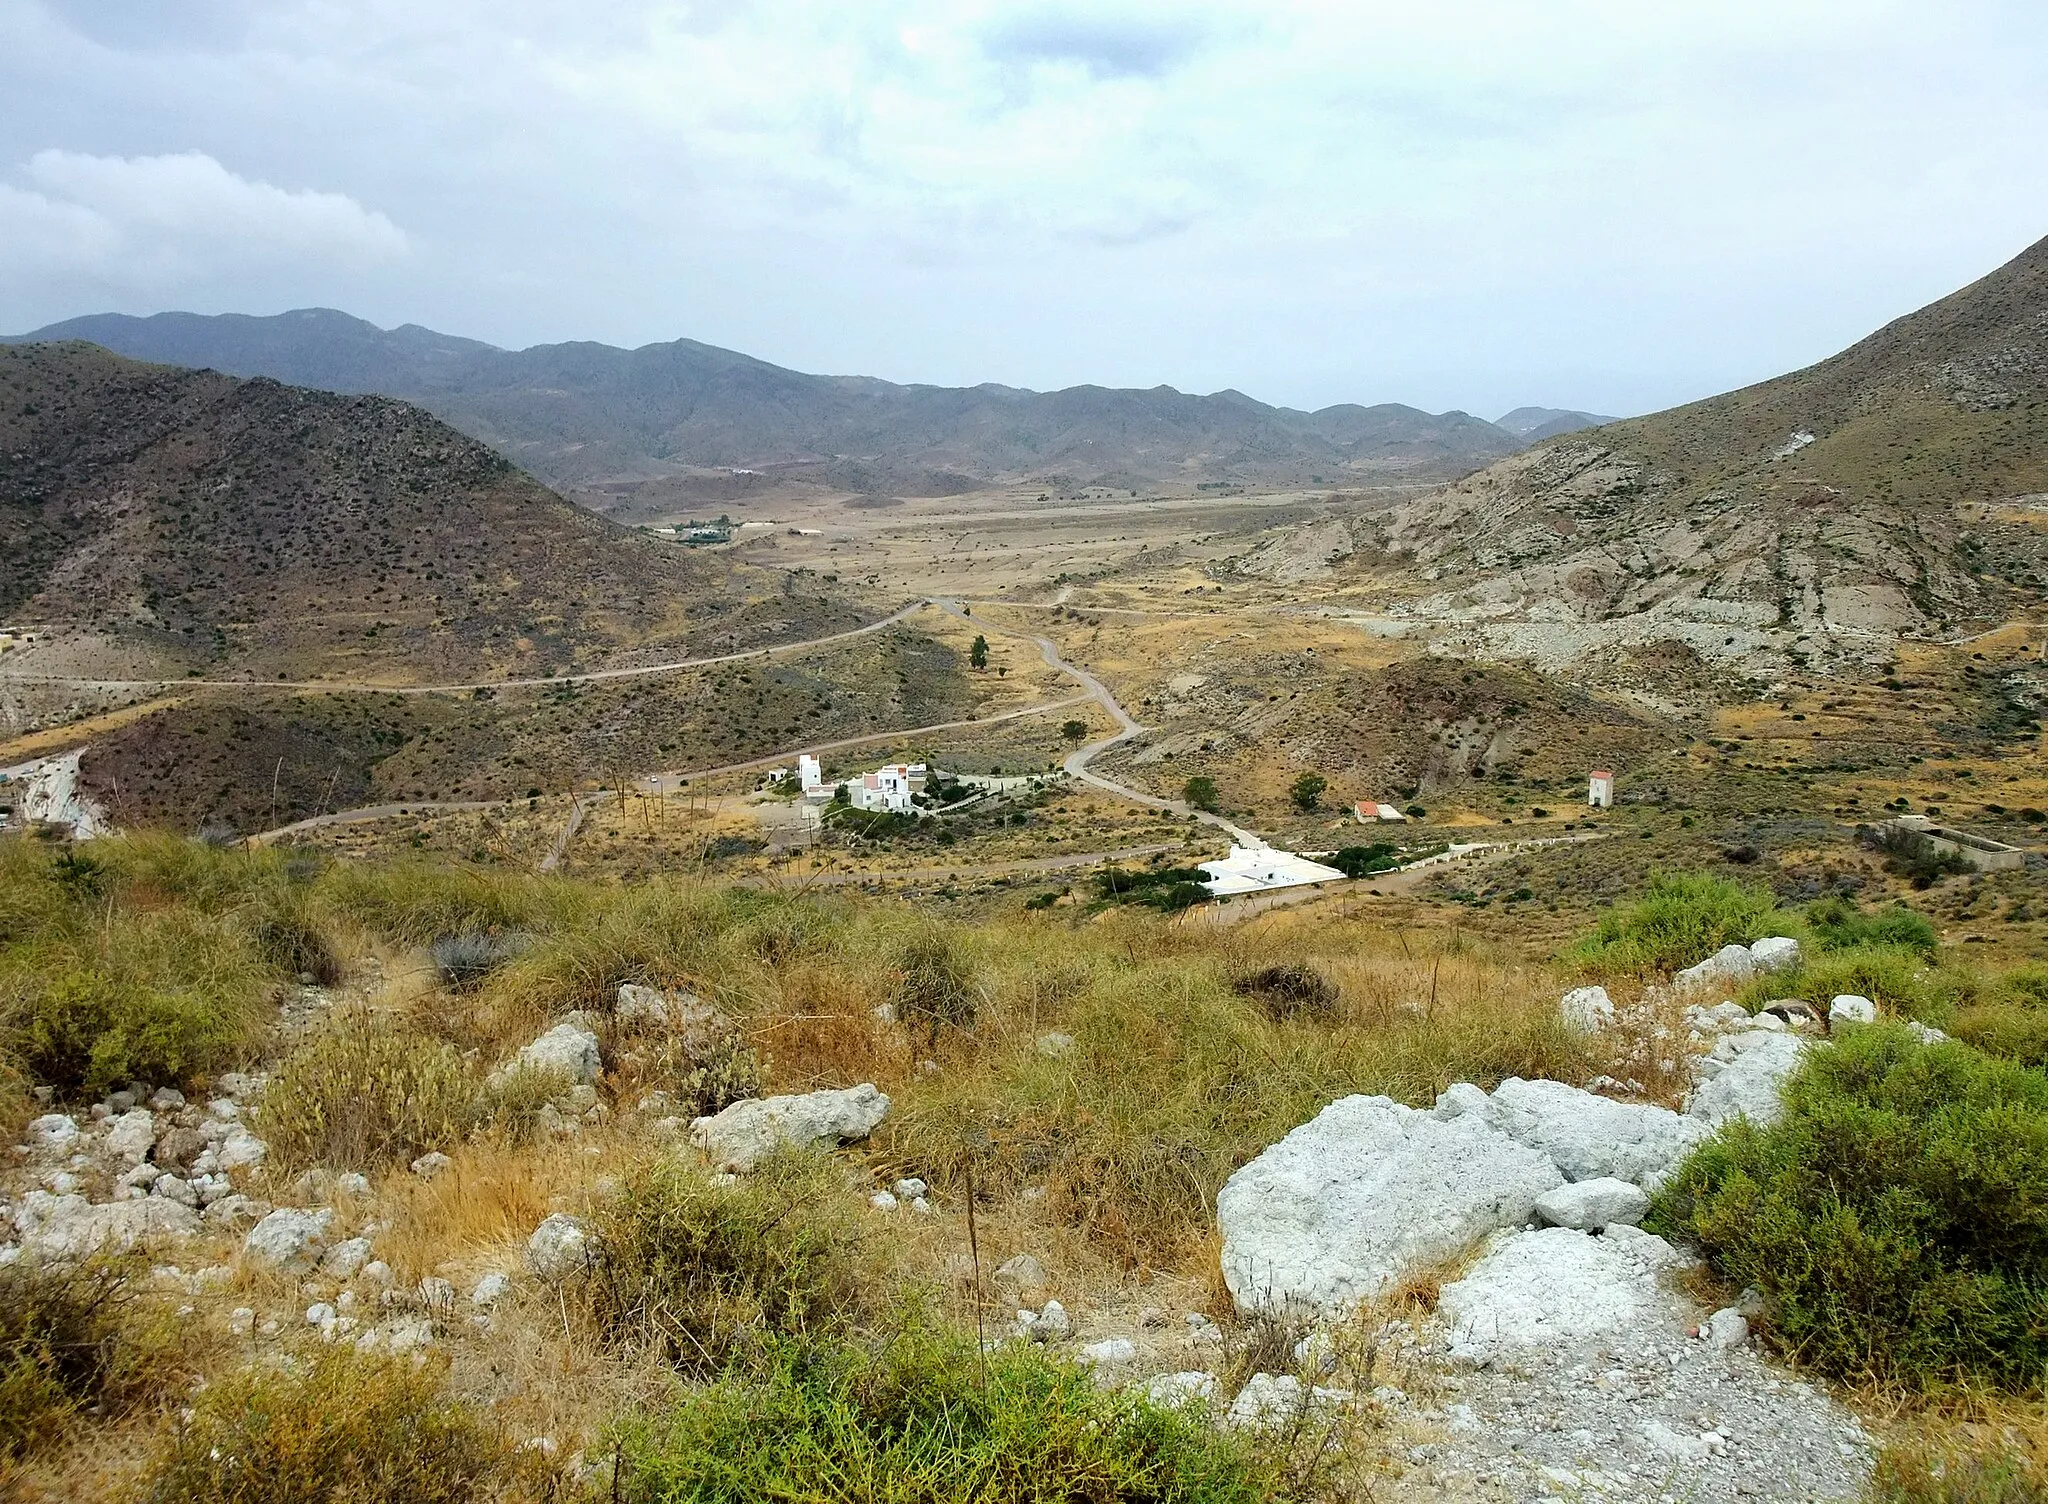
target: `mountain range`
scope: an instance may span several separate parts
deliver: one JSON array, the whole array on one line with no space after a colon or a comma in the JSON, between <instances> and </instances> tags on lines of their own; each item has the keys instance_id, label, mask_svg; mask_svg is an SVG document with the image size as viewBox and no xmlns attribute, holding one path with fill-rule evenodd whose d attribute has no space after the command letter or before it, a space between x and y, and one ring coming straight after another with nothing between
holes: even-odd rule
<instances>
[{"instance_id":1,"label":"mountain range","mask_svg":"<svg viewBox=\"0 0 2048 1504\"><path fill-rule=\"evenodd\" d=\"M92 315L34 330L16 341L84 340L133 358L350 393L375 393L416 402L550 484L596 506L634 511L632 499L651 486L669 499L730 497L762 484L811 485L860 493L951 496L1001 483L1148 488L1230 483L1332 487L1461 476L1554 431L1606 420L1556 409L1519 409L1500 425L1457 411L1436 415L1398 404L1338 405L1309 412L1264 404L1233 390L1195 396L1164 386L1141 390L1083 386L1043 393L993 384L956 388L806 374L688 339L627 350L585 341L508 350L411 325L389 330L337 311L315 308L274 315Z\"/></svg>"}]
</instances>

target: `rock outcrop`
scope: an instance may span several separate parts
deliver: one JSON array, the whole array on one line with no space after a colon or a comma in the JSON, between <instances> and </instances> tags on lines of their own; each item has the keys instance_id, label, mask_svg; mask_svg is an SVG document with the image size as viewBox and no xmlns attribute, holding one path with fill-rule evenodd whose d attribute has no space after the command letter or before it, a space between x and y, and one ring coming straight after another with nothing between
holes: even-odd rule
<instances>
[{"instance_id":1,"label":"rock outcrop","mask_svg":"<svg viewBox=\"0 0 2048 1504\"><path fill-rule=\"evenodd\" d=\"M779 1149L839 1144L865 1139L887 1114L891 1101L870 1082L852 1088L746 1100L733 1104L717 1114L696 1119L691 1126L691 1139L718 1170L736 1173L748 1172Z\"/></svg>"}]
</instances>

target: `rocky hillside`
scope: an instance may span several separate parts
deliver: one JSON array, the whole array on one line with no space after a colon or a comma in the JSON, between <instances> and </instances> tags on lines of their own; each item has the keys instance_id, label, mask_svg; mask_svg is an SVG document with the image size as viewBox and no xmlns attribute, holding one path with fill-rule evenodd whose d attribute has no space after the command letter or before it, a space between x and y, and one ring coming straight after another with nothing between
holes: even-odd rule
<instances>
[{"instance_id":1,"label":"rocky hillside","mask_svg":"<svg viewBox=\"0 0 2048 1504\"><path fill-rule=\"evenodd\" d=\"M2048 240L1981 280L1882 329L1839 355L1799 372L1683 407L1544 442L1392 514L1385 541L1413 557L1440 592L1422 608L1437 617L1550 624L1610 623L1654 614L1702 652L1732 651L1794 663L1881 654L1897 633L1949 634L1991 624L2048 583L2039 513L2048 482Z\"/></svg>"},{"instance_id":2,"label":"rocky hillside","mask_svg":"<svg viewBox=\"0 0 2048 1504\"><path fill-rule=\"evenodd\" d=\"M0 556L0 618L80 629L142 651L164 667L294 676L368 671L426 678L497 668L541 672L634 648L770 640L851 622L851 613L829 599L790 596L780 576L754 581L723 561L688 555L577 508L421 410L383 397L351 397L132 362L83 344L0 347L0 525L11 544Z\"/></svg>"},{"instance_id":3,"label":"rocky hillside","mask_svg":"<svg viewBox=\"0 0 2048 1504\"><path fill-rule=\"evenodd\" d=\"M1466 413L1431 414L1398 404L1333 406L1312 413L1270 406L1233 391L1196 396L1163 386L1142 390L1082 386L1044 393L996 385L954 388L805 374L688 339L625 350L586 341L508 351L409 325L391 332L332 310L310 309L267 318L165 314L143 319L110 314L70 320L24 337L31 340L88 340L128 356L415 401L558 487L579 488L660 478L726 483L734 469L854 491L943 496L1011 480L1114 487L1229 482L1295 485L1354 483L1375 477L1460 475L1520 448L1524 438Z\"/></svg>"}]
</instances>

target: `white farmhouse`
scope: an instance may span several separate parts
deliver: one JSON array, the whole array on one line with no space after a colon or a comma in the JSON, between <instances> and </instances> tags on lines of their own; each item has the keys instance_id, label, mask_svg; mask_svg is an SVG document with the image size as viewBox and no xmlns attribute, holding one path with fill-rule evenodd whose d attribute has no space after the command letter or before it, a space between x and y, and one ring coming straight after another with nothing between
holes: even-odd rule
<instances>
[{"instance_id":1,"label":"white farmhouse","mask_svg":"<svg viewBox=\"0 0 2048 1504\"><path fill-rule=\"evenodd\" d=\"M1610 770L1595 769L1591 772L1589 780L1588 806L1598 808L1612 808L1614 793L1614 773Z\"/></svg>"},{"instance_id":2,"label":"white farmhouse","mask_svg":"<svg viewBox=\"0 0 2048 1504\"><path fill-rule=\"evenodd\" d=\"M887 765L848 784L849 801L854 808L904 814L913 813L912 796L924 792L928 767L924 763Z\"/></svg>"}]
</instances>

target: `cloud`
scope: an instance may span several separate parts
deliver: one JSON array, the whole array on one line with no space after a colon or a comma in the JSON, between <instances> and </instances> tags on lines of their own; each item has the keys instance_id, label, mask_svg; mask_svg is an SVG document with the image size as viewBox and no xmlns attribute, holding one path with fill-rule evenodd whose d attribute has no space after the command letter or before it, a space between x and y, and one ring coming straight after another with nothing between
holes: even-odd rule
<instances>
[{"instance_id":1,"label":"cloud","mask_svg":"<svg viewBox=\"0 0 2048 1504\"><path fill-rule=\"evenodd\" d=\"M1000 61L1074 64L1096 77L1159 77L1195 53L1208 39L1207 29L1195 18L1185 14L1150 16L1120 15L1100 9L1043 9L1002 18L984 33L983 46L988 55Z\"/></svg>"},{"instance_id":2,"label":"cloud","mask_svg":"<svg viewBox=\"0 0 2048 1504\"><path fill-rule=\"evenodd\" d=\"M146 293L297 267L312 272L359 269L403 258L409 249L406 236L391 220L341 193L285 189L239 176L208 155L196 152L141 157L97 156L73 151L43 150L27 161L15 184L0 182L0 260L9 279L59 279Z\"/></svg>"}]
</instances>

